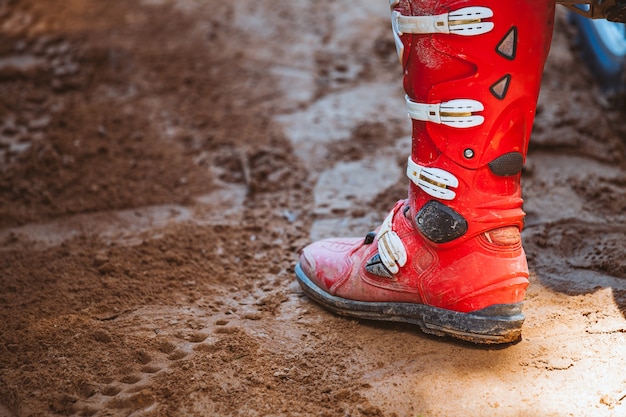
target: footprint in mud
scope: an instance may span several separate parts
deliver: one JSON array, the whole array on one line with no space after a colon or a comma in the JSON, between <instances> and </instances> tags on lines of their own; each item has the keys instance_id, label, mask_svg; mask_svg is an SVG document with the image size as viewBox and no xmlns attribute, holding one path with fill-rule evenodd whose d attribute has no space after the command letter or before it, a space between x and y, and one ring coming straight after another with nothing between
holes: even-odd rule
<instances>
[{"instance_id":1,"label":"footprint in mud","mask_svg":"<svg viewBox=\"0 0 626 417\"><path fill-rule=\"evenodd\" d=\"M607 226L606 224L597 224L578 222L573 223L568 221L563 224L553 226L547 225L543 234L544 238L541 245L546 249L551 249L555 255L562 257L568 265L575 268L589 270L617 278L626 279L626 248L623 244L623 239L626 232L626 225Z\"/></svg>"},{"instance_id":2,"label":"footprint in mud","mask_svg":"<svg viewBox=\"0 0 626 417\"><path fill-rule=\"evenodd\" d=\"M615 178L599 178L592 176L586 179L582 182L574 182L573 187L576 192L584 198L586 202L586 206L592 209L594 213L609 217L620 216L626 211L626 192L624 192L626 181L626 175L622 175Z\"/></svg>"},{"instance_id":3,"label":"footprint in mud","mask_svg":"<svg viewBox=\"0 0 626 417\"><path fill-rule=\"evenodd\" d=\"M208 334L203 333L199 332L194 332L190 333L179 333L175 336L180 339L187 341L191 343L200 343L207 339L208 335Z\"/></svg>"},{"instance_id":4,"label":"footprint in mud","mask_svg":"<svg viewBox=\"0 0 626 417\"><path fill-rule=\"evenodd\" d=\"M115 410L114 413L130 414L151 412L158 406L159 400L154 381L171 367L179 365L192 357L195 351L194 347L202 345L209 335L201 331L197 330L199 326L187 321L186 325L192 328L167 332L164 325L163 332L159 334L158 341L148 339L143 348L132 352L135 366L126 373L116 377L101 379L100 383L92 382L86 382L81 390L81 396L73 405L72 410L77 414L83 416L97 415L105 410Z\"/></svg>"},{"instance_id":5,"label":"footprint in mud","mask_svg":"<svg viewBox=\"0 0 626 417\"><path fill-rule=\"evenodd\" d=\"M155 397L150 389L143 389L138 392L131 395L118 398L116 398L107 403L107 408L116 409L130 410L133 412L140 410L145 409L151 406L155 403Z\"/></svg>"},{"instance_id":6,"label":"footprint in mud","mask_svg":"<svg viewBox=\"0 0 626 417\"><path fill-rule=\"evenodd\" d=\"M154 374L158 372L162 369L164 369L160 366L156 365L146 365L141 368L141 372L143 373L150 374Z\"/></svg>"},{"instance_id":7,"label":"footprint in mud","mask_svg":"<svg viewBox=\"0 0 626 417\"><path fill-rule=\"evenodd\" d=\"M234 333L239 331L241 329L237 326L235 325L229 325L230 321L225 319L220 319L215 322L215 326L216 326L213 331L216 334L229 334Z\"/></svg>"},{"instance_id":8,"label":"footprint in mud","mask_svg":"<svg viewBox=\"0 0 626 417\"><path fill-rule=\"evenodd\" d=\"M149 354L144 351L137 351L136 354L136 361L141 364L145 365L151 362L152 358Z\"/></svg>"},{"instance_id":9,"label":"footprint in mud","mask_svg":"<svg viewBox=\"0 0 626 417\"><path fill-rule=\"evenodd\" d=\"M623 244L624 232L619 233L606 233L601 236L583 240L584 243L572 257L568 261L573 267L587 269L605 273L612 276L626 279L626 250Z\"/></svg>"},{"instance_id":10,"label":"footprint in mud","mask_svg":"<svg viewBox=\"0 0 626 417\"><path fill-rule=\"evenodd\" d=\"M106 386L101 390L101 394L108 397L113 397L120 393L122 391L122 387L115 385L108 385L110 386Z\"/></svg>"},{"instance_id":11,"label":"footprint in mud","mask_svg":"<svg viewBox=\"0 0 626 417\"><path fill-rule=\"evenodd\" d=\"M142 378L141 376L133 374L132 374L124 376L120 380L120 382L124 384L128 384L130 385L135 384L141 380Z\"/></svg>"},{"instance_id":12,"label":"footprint in mud","mask_svg":"<svg viewBox=\"0 0 626 417\"><path fill-rule=\"evenodd\" d=\"M621 312L626 316L626 298L622 295L626 294L626 248L623 243L626 232L626 225L620 224L611 225L568 220L559 223L543 225L540 231L536 230L529 233L528 246L529 260L531 265L539 266L542 271L538 278L546 285L556 291L572 295L591 293L603 287L612 287L615 301Z\"/></svg>"},{"instance_id":13,"label":"footprint in mud","mask_svg":"<svg viewBox=\"0 0 626 417\"><path fill-rule=\"evenodd\" d=\"M180 360L184 358L188 355L188 353L182 350L176 350L170 354L167 358L168 360L172 361L176 361Z\"/></svg>"}]
</instances>

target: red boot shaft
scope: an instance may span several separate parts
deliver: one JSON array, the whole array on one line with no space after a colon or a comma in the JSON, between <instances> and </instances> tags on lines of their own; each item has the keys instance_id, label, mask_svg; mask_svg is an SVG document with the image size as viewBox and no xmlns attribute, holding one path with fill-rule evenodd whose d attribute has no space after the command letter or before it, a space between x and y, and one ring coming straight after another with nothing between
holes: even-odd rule
<instances>
[{"instance_id":1,"label":"red boot shaft","mask_svg":"<svg viewBox=\"0 0 626 417\"><path fill-rule=\"evenodd\" d=\"M524 161L533 124L541 77L553 30L554 6L553 1L523 0L447 1L426 0L422 1L401 1L395 8L395 19L403 19L397 12L408 15L434 14L440 15L470 8L476 9L476 3L493 15L482 19L473 26L488 25L473 35L439 34L403 34L400 38L405 49L401 59L404 69L404 86L409 100L416 103L437 104L463 99L479 103L483 110L473 112L471 117L457 117L460 121L449 125L413 120L413 142L411 155L414 162L422 166L439 168L449 172L459 181L458 186L449 189L455 193L454 199L442 201L468 220L468 229L462 240L501 226L514 225L522 229L520 173ZM409 197L412 217L433 197L412 183ZM463 119L478 117L483 121L473 127L463 127Z\"/></svg>"},{"instance_id":2,"label":"red boot shaft","mask_svg":"<svg viewBox=\"0 0 626 417\"><path fill-rule=\"evenodd\" d=\"M408 200L398 202L378 230L364 239L331 239L311 244L303 250L296 272L303 289L313 298L336 312L359 317L416 323L429 333L450 335L477 342L496 343L514 340L519 336L523 319L521 307L528 281L528 270L520 236L524 216L519 182L535 112L541 77L553 27L554 5L553 0L460 0L454 1L403 0L391 2L394 34L404 72L404 83L409 114L413 121L413 143L406 173L411 181Z\"/></svg>"}]
</instances>

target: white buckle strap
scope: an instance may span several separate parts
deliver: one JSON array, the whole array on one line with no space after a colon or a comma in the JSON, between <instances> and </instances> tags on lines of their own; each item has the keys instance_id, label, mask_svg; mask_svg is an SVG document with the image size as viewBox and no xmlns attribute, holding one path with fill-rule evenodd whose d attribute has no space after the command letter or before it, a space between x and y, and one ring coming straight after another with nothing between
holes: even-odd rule
<instances>
[{"instance_id":1,"label":"white buckle strap","mask_svg":"<svg viewBox=\"0 0 626 417\"><path fill-rule=\"evenodd\" d=\"M484 122L484 117L473 113L484 110L484 106L479 101L468 99L457 99L437 104L428 104L413 102L407 95L406 100L409 116L415 120L431 122L457 128L468 128L480 125Z\"/></svg>"},{"instance_id":2,"label":"white buckle strap","mask_svg":"<svg viewBox=\"0 0 626 417\"><path fill-rule=\"evenodd\" d=\"M423 191L432 196L444 200L453 200L457 196L455 192L449 189L450 187L455 188L459 185L458 179L452 174L442 169L422 166L416 163L409 156L407 168L407 175L415 185L419 186Z\"/></svg>"},{"instance_id":3,"label":"white buckle strap","mask_svg":"<svg viewBox=\"0 0 626 417\"><path fill-rule=\"evenodd\" d=\"M484 34L490 32L494 27L494 23L482 20L493 17L493 11L486 7L466 7L452 12L431 16L405 16L396 11L392 12L392 19L397 21L396 25L398 36L404 33L421 34L433 34L437 33L450 34L454 34L464 36L471 36Z\"/></svg>"},{"instance_id":4,"label":"white buckle strap","mask_svg":"<svg viewBox=\"0 0 626 417\"><path fill-rule=\"evenodd\" d=\"M437 33L448 34L454 34L464 36L472 36L487 33L494 28L494 23L482 20L493 17L493 11L486 7L465 7L452 12L431 16L405 16L396 11L392 11L391 16L392 26L397 52L401 62L404 51L404 46L400 38L403 33L421 34L433 34ZM390 0L390 6L394 7L398 2Z\"/></svg>"},{"instance_id":5,"label":"white buckle strap","mask_svg":"<svg viewBox=\"0 0 626 417\"><path fill-rule=\"evenodd\" d=\"M378 243L378 252L381 260L387 269L393 274L399 273L399 268L404 266L407 261L407 254L406 249L400 238L396 232L392 230L393 217L398 210L394 209L389 214L383 222L377 235Z\"/></svg>"}]
</instances>

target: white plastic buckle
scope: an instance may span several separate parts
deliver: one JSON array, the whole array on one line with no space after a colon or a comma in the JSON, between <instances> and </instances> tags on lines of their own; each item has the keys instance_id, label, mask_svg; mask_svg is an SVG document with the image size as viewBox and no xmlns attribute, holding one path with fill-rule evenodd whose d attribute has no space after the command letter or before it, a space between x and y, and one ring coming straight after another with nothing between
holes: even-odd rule
<instances>
[{"instance_id":1,"label":"white plastic buckle","mask_svg":"<svg viewBox=\"0 0 626 417\"><path fill-rule=\"evenodd\" d=\"M409 156L407 167L407 175L415 185L419 186L423 191L432 196L444 200L453 200L457 194L448 188L457 188L459 183L457 178L452 174L442 169L429 167L425 167L416 163Z\"/></svg>"},{"instance_id":2,"label":"white plastic buckle","mask_svg":"<svg viewBox=\"0 0 626 417\"><path fill-rule=\"evenodd\" d=\"M493 11L486 7L466 7L455 11L443 14L431 16L405 16L397 11L392 11L391 18L395 44L400 61L402 61L404 46L400 38L404 33L421 34L434 34L438 33L447 34L454 34L464 36L471 36L484 34L490 32L494 27L494 23L482 20L493 17ZM397 2L390 0L390 6L392 6Z\"/></svg>"},{"instance_id":3,"label":"white plastic buckle","mask_svg":"<svg viewBox=\"0 0 626 417\"><path fill-rule=\"evenodd\" d=\"M387 269L393 274L399 273L399 268L404 266L407 261L407 254L406 249L400 238L396 232L392 230L392 226L393 218L397 210L393 209L383 222L377 235L378 243L378 252L381 260Z\"/></svg>"},{"instance_id":4,"label":"white plastic buckle","mask_svg":"<svg viewBox=\"0 0 626 417\"><path fill-rule=\"evenodd\" d=\"M473 113L483 111L484 107L480 102L470 99L457 99L437 104L429 104L414 102L407 96L405 97L409 116L415 120L431 122L457 128L468 128L481 125L484 121L484 117Z\"/></svg>"},{"instance_id":5,"label":"white plastic buckle","mask_svg":"<svg viewBox=\"0 0 626 417\"><path fill-rule=\"evenodd\" d=\"M433 34L437 33L450 34L454 34L464 36L473 36L487 33L494 28L494 23L482 20L493 17L493 11L486 7L467 7L455 11L443 14L431 16L405 16L394 10L392 19L397 20L398 36L404 33L421 34Z\"/></svg>"}]
</instances>

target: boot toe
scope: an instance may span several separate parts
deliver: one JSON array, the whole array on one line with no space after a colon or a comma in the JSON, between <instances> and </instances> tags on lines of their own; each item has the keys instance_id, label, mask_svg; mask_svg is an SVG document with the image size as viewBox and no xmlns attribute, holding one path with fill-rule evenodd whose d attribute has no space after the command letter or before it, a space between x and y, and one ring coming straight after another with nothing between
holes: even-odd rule
<instances>
[{"instance_id":1,"label":"boot toe","mask_svg":"<svg viewBox=\"0 0 626 417\"><path fill-rule=\"evenodd\" d=\"M360 238L348 238L346 239L328 239L312 243L304 248L301 253L299 262L302 270L306 275L310 279L317 285L324 290L332 293L332 288L335 287L349 276L351 272L352 266L350 255L361 243L364 240Z\"/></svg>"}]
</instances>

